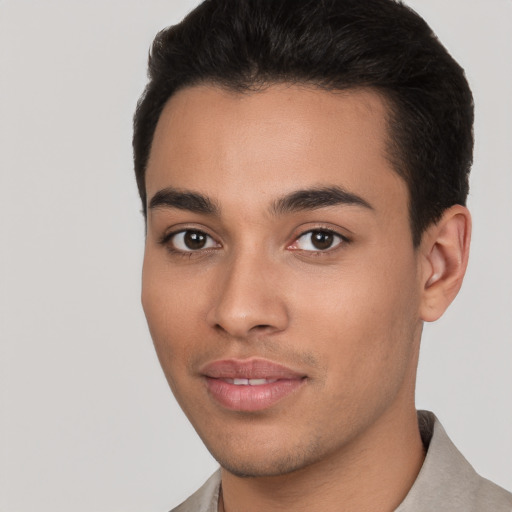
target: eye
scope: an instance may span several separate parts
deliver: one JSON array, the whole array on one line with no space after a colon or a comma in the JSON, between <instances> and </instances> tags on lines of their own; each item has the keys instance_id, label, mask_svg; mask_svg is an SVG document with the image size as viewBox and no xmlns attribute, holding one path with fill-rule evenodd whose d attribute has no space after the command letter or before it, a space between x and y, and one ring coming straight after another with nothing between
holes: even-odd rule
<instances>
[{"instance_id":1,"label":"eye","mask_svg":"<svg viewBox=\"0 0 512 512\"><path fill-rule=\"evenodd\" d=\"M344 241L346 241L344 237L328 230L313 230L305 233L295 240L295 241L289 248L291 249L307 251L327 251L339 245Z\"/></svg>"},{"instance_id":2,"label":"eye","mask_svg":"<svg viewBox=\"0 0 512 512\"><path fill-rule=\"evenodd\" d=\"M218 247L220 246L212 237L201 231L195 230L185 230L170 235L167 239L167 243L171 245L174 250L185 252L189 252Z\"/></svg>"}]
</instances>

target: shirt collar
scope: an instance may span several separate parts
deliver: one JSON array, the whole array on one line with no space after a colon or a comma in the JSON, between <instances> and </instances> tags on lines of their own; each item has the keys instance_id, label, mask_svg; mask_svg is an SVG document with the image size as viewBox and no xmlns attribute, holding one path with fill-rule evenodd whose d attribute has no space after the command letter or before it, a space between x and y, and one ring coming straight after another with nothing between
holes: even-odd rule
<instances>
[{"instance_id":1,"label":"shirt collar","mask_svg":"<svg viewBox=\"0 0 512 512\"><path fill-rule=\"evenodd\" d=\"M478 486L479 477L468 462L450 440L444 429L434 414L428 411L418 411L418 422L422 439L427 451L424 462L415 482L404 500L395 512L409 512L421 510L434 510L438 512L466 512L472 501L472 496Z\"/></svg>"}]
</instances>

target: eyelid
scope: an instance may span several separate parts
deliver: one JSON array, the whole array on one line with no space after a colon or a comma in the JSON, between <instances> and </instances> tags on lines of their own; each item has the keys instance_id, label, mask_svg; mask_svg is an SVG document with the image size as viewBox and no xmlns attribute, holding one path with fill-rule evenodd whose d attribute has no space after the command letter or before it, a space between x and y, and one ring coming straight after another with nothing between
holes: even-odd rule
<instances>
[{"instance_id":1,"label":"eyelid","mask_svg":"<svg viewBox=\"0 0 512 512\"><path fill-rule=\"evenodd\" d=\"M222 246L215 237L210 234L206 229L197 227L187 226L181 226L167 231L159 238L158 242L159 244L167 247L169 251L176 253L189 255L193 253L198 253L218 248ZM172 241L175 236L187 232L196 232L204 235L213 241L217 245L214 247L208 247L196 249L182 249L175 246Z\"/></svg>"},{"instance_id":2,"label":"eyelid","mask_svg":"<svg viewBox=\"0 0 512 512\"><path fill-rule=\"evenodd\" d=\"M194 231L203 233L211 238L216 239L217 237L211 234L211 230L207 227L201 224L197 223L176 223L178 224L170 225L163 229L163 234L158 236L158 243L165 243L169 241L173 236L179 233L189 231Z\"/></svg>"},{"instance_id":3,"label":"eyelid","mask_svg":"<svg viewBox=\"0 0 512 512\"><path fill-rule=\"evenodd\" d=\"M157 240L158 244L166 247L171 252L189 256L195 253L206 252L213 249L222 248L223 244L219 242L217 237L209 233L209 229L202 226L179 225L168 228L161 237ZM303 224L301 231L297 230L297 234L293 236L292 242L286 245L286 249L294 251L319 255L334 252L335 250L352 242L351 238L343 234L337 229L323 225L316 225L312 226L307 230ZM325 249L305 249L298 247L291 247L302 237L316 232L325 232L330 234L339 239L338 243ZM188 232L197 232L203 234L214 242L215 246L193 249L182 249L175 246L171 243L172 239L178 234Z\"/></svg>"},{"instance_id":4,"label":"eyelid","mask_svg":"<svg viewBox=\"0 0 512 512\"><path fill-rule=\"evenodd\" d=\"M323 226L316 226L309 229L300 232L298 235L294 236L292 243L287 245L287 249L294 251L299 251L304 253L319 254L324 254L332 252L344 245L350 243L352 240L338 231L332 228ZM339 242L332 246L326 249L304 249L293 247L297 242L299 240L306 235L311 234L317 232L323 232L331 234L339 239Z\"/></svg>"}]
</instances>

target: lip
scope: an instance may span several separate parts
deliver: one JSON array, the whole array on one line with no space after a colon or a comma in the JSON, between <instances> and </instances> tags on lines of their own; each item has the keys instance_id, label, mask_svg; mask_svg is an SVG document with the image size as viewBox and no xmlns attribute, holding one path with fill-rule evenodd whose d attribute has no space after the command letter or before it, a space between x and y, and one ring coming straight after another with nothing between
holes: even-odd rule
<instances>
[{"instance_id":1,"label":"lip","mask_svg":"<svg viewBox=\"0 0 512 512\"><path fill-rule=\"evenodd\" d=\"M282 365L263 359L254 358L246 360L239 360L233 359L214 361L204 366L200 372L204 377L209 394L218 404L229 410L250 412L268 409L299 389L305 382L307 376ZM255 380L254 386L249 383L240 385L234 383L235 379ZM261 384L261 380L268 381Z\"/></svg>"}]
</instances>

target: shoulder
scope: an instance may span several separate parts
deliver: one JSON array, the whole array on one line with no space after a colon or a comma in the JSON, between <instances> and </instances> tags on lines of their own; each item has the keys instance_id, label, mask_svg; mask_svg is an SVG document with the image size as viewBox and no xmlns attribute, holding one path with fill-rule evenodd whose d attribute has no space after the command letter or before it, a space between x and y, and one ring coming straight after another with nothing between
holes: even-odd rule
<instances>
[{"instance_id":1,"label":"shoulder","mask_svg":"<svg viewBox=\"0 0 512 512\"><path fill-rule=\"evenodd\" d=\"M495 512L512 512L512 494L506 490L502 488L490 481L477 475L478 477L478 483L474 495L474 511L484 511L491 510Z\"/></svg>"},{"instance_id":2,"label":"shoulder","mask_svg":"<svg viewBox=\"0 0 512 512\"><path fill-rule=\"evenodd\" d=\"M512 494L477 474L473 468L451 441L440 423L433 413L421 410L418 414L419 425L424 443L427 448L427 454L422 468L411 490L396 512L415 512L435 510L441 512L512 512Z\"/></svg>"},{"instance_id":3,"label":"shoulder","mask_svg":"<svg viewBox=\"0 0 512 512\"><path fill-rule=\"evenodd\" d=\"M218 469L203 485L203 486L177 507L171 510L171 512L217 512L218 500L221 480L220 471Z\"/></svg>"}]
</instances>

